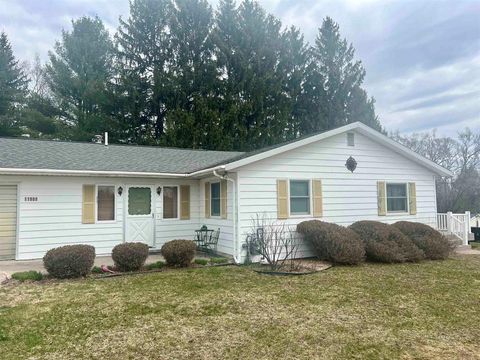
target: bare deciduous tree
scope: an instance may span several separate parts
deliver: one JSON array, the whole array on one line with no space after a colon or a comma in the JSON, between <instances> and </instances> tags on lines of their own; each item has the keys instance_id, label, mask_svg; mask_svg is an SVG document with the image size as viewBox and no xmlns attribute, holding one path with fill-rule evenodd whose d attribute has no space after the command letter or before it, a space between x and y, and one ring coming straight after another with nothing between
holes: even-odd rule
<instances>
[{"instance_id":1,"label":"bare deciduous tree","mask_svg":"<svg viewBox=\"0 0 480 360\"><path fill-rule=\"evenodd\" d=\"M438 211L443 212L449 211L460 212L468 210L474 213L480 213L480 133L475 133L467 128L458 133L457 139L446 137L437 137L435 130L431 132L408 135L400 135L399 133L391 134L392 138L420 154L440 165L450 170L455 174L453 178L443 178L437 179L437 203Z\"/></svg>"}]
</instances>

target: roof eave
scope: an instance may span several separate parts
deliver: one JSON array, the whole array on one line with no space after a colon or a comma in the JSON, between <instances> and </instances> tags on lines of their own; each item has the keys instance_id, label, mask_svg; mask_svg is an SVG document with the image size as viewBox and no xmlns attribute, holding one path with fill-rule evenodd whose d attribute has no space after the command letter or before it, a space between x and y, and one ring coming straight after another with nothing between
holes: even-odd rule
<instances>
[{"instance_id":1,"label":"roof eave","mask_svg":"<svg viewBox=\"0 0 480 360\"><path fill-rule=\"evenodd\" d=\"M257 161L291 150L349 131L355 130L371 138L375 139L384 145L427 168L436 174L445 177L450 177L454 175L451 171L420 155L377 131L360 122L356 122L334 129L294 142L260 153L229 163L225 164L225 170L230 171Z\"/></svg>"},{"instance_id":2,"label":"roof eave","mask_svg":"<svg viewBox=\"0 0 480 360\"><path fill-rule=\"evenodd\" d=\"M75 170L47 169L36 169L14 168L0 168L0 174L9 175L46 175L53 176L51 175L64 176L94 176L117 177L144 177L148 178L152 177L159 178L183 178L189 175L188 174L176 173L163 173L141 172L112 171Z\"/></svg>"}]
</instances>

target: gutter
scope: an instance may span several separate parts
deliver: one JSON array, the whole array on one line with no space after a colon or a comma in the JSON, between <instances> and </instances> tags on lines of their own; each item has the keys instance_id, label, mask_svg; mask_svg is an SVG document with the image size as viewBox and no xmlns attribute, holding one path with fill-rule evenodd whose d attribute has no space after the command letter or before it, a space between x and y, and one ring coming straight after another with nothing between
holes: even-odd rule
<instances>
[{"instance_id":1,"label":"gutter","mask_svg":"<svg viewBox=\"0 0 480 360\"><path fill-rule=\"evenodd\" d=\"M217 169L213 169L213 175L218 178L231 182L233 187L233 193L232 191L233 197L232 211L233 223L233 242L234 248L233 253L233 258L236 265L238 265L241 263L240 260L241 258L239 254L237 234L237 219L236 188L236 184L235 180L225 175L218 174Z\"/></svg>"},{"instance_id":2,"label":"gutter","mask_svg":"<svg viewBox=\"0 0 480 360\"><path fill-rule=\"evenodd\" d=\"M148 178L152 177L159 178L186 178L210 173L216 170L224 169L225 165L215 167L201 170L191 173L163 173L141 172L115 171L105 171L83 170L71 170L49 169L36 169L14 168L0 168L0 174L11 175L54 175L77 176L95 176L118 177L144 177Z\"/></svg>"}]
</instances>

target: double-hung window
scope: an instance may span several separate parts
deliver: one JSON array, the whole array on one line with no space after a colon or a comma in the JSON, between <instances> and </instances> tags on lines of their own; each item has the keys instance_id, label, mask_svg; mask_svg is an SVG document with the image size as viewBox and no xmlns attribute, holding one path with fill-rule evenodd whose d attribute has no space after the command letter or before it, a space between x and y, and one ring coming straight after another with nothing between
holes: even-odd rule
<instances>
[{"instance_id":1,"label":"double-hung window","mask_svg":"<svg viewBox=\"0 0 480 360\"><path fill-rule=\"evenodd\" d=\"M387 207L387 212L408 212L408 202L407 183L386 183Z\"/></svg>"},{"instance_id":2,"label":"double-hung window","mask_svg":"<svg viewBox=\"0 0 480 360\"><path fill-rule=\"evenodd\" d=\"M211 183L211 193L210 191L211 197L211 216L220 216L221 214L221 191L220 182L215 182L217 183Z\"/></svg>"},{"instance_id":3,"label":"double-hung window","mask_svg":"<svg viewBox=\"0 0 480 360\"><path fill-rule=\"evenodd\" d=\"M163 219L178 219L178 186L163 186Z\"/></svg>"},{"instance_id":4,"label":"double-hung window","mask_svg":"<svg viewBox=\"0 0 480 360\"><path fill-rule=\"evenodd\" d=\"M109 186L98 185L97 188L97 221L115 221L115 186Z\"/></svg>"},{"instance_id":5,"label":"double-hung window","mask_svg":"<svg viewBox=\"0 0 480 360\"><path fill-rule=\"evenodd\" d=\"M289 191L290 197L290 214L295 215L306 215L310 214L310 180L290 180L290 187Z\"/></svg>"}]
</instances>

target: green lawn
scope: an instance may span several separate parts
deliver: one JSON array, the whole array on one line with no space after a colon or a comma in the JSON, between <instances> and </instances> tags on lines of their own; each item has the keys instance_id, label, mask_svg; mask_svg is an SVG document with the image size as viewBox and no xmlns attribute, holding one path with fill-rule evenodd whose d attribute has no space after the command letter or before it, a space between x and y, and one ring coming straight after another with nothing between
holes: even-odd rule
<instances>
[{"instance_id":1,"label":"green lawn","mask_svg":"<svg viewBox=\"0 0 480 360\"><path fill-rule=\"evenodd\" d=\"M464 255L445 261L397 265L368 264L356 267L335 267L320 273L297 277L275 277L257 274L244 267L221 267L170 271L153 274L96 280L91 279L44 284L30 283L0 288L0 358L5 359L214 359L316 359L366 358L371 359L418 358L471 359L480 357L480 255Z\"/></svg>"}]
</instances>

